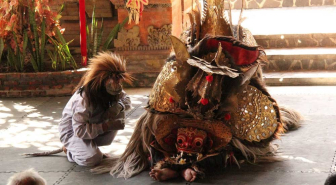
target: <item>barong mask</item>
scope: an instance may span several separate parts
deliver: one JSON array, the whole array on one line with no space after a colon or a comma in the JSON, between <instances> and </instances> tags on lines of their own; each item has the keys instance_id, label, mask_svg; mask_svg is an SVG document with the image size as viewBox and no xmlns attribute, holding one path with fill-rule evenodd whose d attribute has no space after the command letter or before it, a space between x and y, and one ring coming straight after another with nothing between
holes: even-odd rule
<instances>
[{"instance_id":1,"label":"barong mask","mask_svg":"<svg viewBox=\"0 0 336 185\"><path fill-rule=\"evenodd\" d=\"M182 157L182 153L195 154L200 154L204 157L197 157L197 161L217 153L224 149L233 137L252 142L258 142L270 138L282 129L279 116L279 110L275 108L276 102L257 88L249 85L251 78L257 78L257 72L260 65L267 62L266 55L260 47L248 43L246 38L236 39L223 18L207 9L207 17L200 28L196 22L188 39L183 41L171 35L172 46L175 54L168 59L154 85L149 98L149 109L170 115L163 121L158 122L155 134L156 144L152 145L156 149L163 151L169 156L177 154ZM200 134L196 140L201 141L199 146L194 142L196 133ZM180 131L177 136L175 130ZM175 145L171 142L176 140Z\"/></svg>"},{"instance_id":2,"label":"barong mask","mask_svg":"<svg viewBox=\"0 0 336 185\"><path fill-rule=\"evenodd\" d=\"M176 147L178 152L196 153L200 153L202 152L207 140L207 134L205 131L196 129L197 128L190 127L186 127L188 128L179 128L177 134Z\"/></svg>"}]
</instances>

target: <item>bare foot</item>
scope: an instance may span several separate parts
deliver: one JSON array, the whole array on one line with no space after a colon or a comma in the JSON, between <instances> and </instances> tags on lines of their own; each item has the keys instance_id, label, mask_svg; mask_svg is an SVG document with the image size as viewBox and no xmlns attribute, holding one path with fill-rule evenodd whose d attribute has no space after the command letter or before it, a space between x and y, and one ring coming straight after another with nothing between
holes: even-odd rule
<instances>
[{"instance_id":1,"label":"bare foot","mask_svg":"<svg viewBox=\"0 0 336 185\"><path fill-rule=\"evenodd\" d=\"M109 154L105 153L103 153L103 159L110 158L111 156Z\"/></svg>"},{"instance_id":2,"label":"bare foot","mask_svg":"<svg viewBox=\"0 0 336 185\"><path fill-rule=\"evenodd\" d=\"M62 149L65 154L67 154L67 150L63 145Z\"/></svg>"},{"instance_id":3,"label":"bare foot","mask_svg":"<svg viewBox=\"0 0 336 185\"><path fill-rule=\"evenodd\" d=\"M196 178L197 174L193 169L189 168L188 168L184 170L182 170L181 174L184 178L185 180L189 182L193 182Z\"/></svg>"},{"instance_id":4,"label":"bare foot","mask_svg":"<svg viewBox=\"0 0 336 185\"><path fill-rule=\"evenodd\" d=\"M164 169L152 169L150 173L149 171L150 178L151 177L155 180L160 181L164 181L169 179L178 177L178 173L175 171L171 169L167 168L162 168Z\"/></svg>"}]
</instances>

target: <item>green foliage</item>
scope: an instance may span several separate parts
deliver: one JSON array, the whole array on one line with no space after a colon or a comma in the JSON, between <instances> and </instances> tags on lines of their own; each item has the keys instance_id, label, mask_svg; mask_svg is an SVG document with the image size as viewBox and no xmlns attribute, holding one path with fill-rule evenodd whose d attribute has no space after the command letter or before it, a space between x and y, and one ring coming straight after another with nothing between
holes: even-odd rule
<instances>
[{"instance_id":1,"label":"green foliage","mask_svg":"<svg viewBox=\"0 0 336 185\"><path fill-rule=\"evenodd\" d=\"M87 25L86 32L87 30L87 44L88 58L90 58L97 54L97 52L101 50L101 44L103 33L104 28L103 25L103 17L101 20L101 24L99 29L98 26L98 21L96 20L95 13L95 7L94 5L92 13L91 28Z\"/></svg>"},{"instance_id":2,"label":"green foliage","mask_svg":"<svg viewBox=\"0 0 336 185\"><path fill-rule=\"evenodd\" d=\"M104 27L103 26L103 17L101 20L101 24L99 28L98 26L98 22L95 16L95 6L94 6L92 14L91 27L87 25L86 29L87 33L87 44L88 58L90 58L97 54L100 51L104 51L108 50L113 46L112 41L116 38L118 33L121 29L128 21L128 16L124 19L122 23L118 23L111 31L106 39L106 40L102 45L102 39Z\"/></svg>"},{"instance_id":3,"label":"green foliage","mask_svg":"<svg viewBox=\"0 0 336 185\"><path fill-rule=\"evenodd\" d=\"M70 50L68 46L73 40L67 43L64 38L59 29L57 27L55 31L56 33L56 39L49 37L54 46L53 51L52 51L48 49L47 51L49 56L52 61L52 68L56 70L64 70L66 69L66 65L68 65L74 68L77 68L77 65L73 57L70 52Z\"/></svg>"},{"instance_id":4,"label":"green foliage","mask_svg":"<svg viewBox=\"0 0 336 185\"><path fill-rule=\"evenodd\" d=\"M24 34L23 42L22 51L20 50L21 48L19 46L17 36L15 32L14 31L13 35L16 47L14 50L10 47L8 49L7 60L7 64L8 66L13 68L17 71L20 72L24 71L24 60L26 55L27 41L28 40L26 31Z\"/></svg>"},{"instance_id":5,"label":"green foliage","mask_svg":"<svg viewBox=\"0 0 336 185\"><path fill-rule=\"evenodd\" d=\"M1 64L1 59L4 48L4 43L3 38L0 38L0 62Z\"/></svg>"},{"instance_id":6,"label":"green foliage","mask_svg":"<svg viewBox=\"0 0 336 185\"><path fill-rule=\"evenodd\" d=\"M25 67L31 65L35 72L44 71L45 69L46 60L45 53L47 49L46 46L51 44L55 48L55 52L58 56L56 64L63 63L62 67L56 67L54 68L65 70L68 64L73 68L77 67L75 62L69 50L68 43L65 42L60 30L59 20L64 6L62 5L61 9L58 12L51 9L48 4L55 0L22 0L18 1L4 0L0 0L0 59L3 51L7 51L7 65L10 70L21 72L25 71Z\"/></svg>"},{"instance_id":7,"label":"green foliage","mask_svg":"<svg viewBox=\"0 0 336 185\"><path fill-rule=\"evenodd\" d=\"M104 44L103 49L104 50L108 50L112 41L116 38L118 33L121 29L122 28L123 28L126 23L127 21L128 23L128 15L123 21L122 23L118 23L111 31L108 36Z\"/></svg>"}]
</instances>

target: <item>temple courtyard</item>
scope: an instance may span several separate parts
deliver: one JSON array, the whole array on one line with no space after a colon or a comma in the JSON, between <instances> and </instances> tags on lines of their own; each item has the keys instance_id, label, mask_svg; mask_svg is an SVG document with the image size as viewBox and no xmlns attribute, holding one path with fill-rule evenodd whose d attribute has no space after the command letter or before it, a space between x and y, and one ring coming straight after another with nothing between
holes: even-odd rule
<instances>
[{"instance_id":1,"label":"temple courtyard","mask_svg":"<svg viewBox=\"0 0 336 185\"><path fill-rule=\"evenodd\" d=\"M236 166L229 166L223 171L219 171L208 174L205 179L198 179L194 182L187 183L181 178L162 183L152 180L149 176L147 171L127 180L114 178L108 174L98 175L91 174L88 167L84 167L68 162L64 153L47 157L27 158L19 154L58 149L61 145L58 134L58 124L64 107L70 97L11 98L0 98L0 184L6 184L8 178L18 172L31 168L37 170L47 181L49 185L79 185L134 184L139 185L146 184L212 184L241 185L245 184L252 185L262 184L269 185L323 185L327 176L336 171L336 131L335 127L336 113L336 86L278 86L276 87L268 87L271 95L277 100L279 104L293 108L299 111L304 117L301 128L283 135L281 139L274 142L279 145L278 155L284 161L267 164L250 164L244 161L240 169ZM102 151L113 155L117 155L122 153L133 131L136 121L145 110L150 89L132 88L134 89L126 89L132 100L132 109L127 112L127 124L124 130L120 131L111 146L101 148Z\"/></svg>"}]
</instances>

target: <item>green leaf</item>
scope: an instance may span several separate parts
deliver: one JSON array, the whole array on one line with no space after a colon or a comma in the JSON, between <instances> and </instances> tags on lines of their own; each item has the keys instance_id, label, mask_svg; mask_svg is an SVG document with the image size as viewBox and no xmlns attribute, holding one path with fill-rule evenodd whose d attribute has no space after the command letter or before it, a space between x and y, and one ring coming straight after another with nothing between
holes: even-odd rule
<instances>
[{"instance_id":1,"label":"green leaf","mask_svg":"<svg viewBox=\"0 0 336 185\"><path fill-rule=\"evenodd\" d=\"M14 59L14 52L11 47L8 47L7 62L8 66L13 67L15 67L13 68L17 71Z\"/></svg>"},{"instance_id":2,"label":"green leaf","mask_svg":"<svg viewBox=\"0 0 336 185\"><path fill-rule=\"evenodd\" d=\"M26 50L28 42L28 38L26 30L25 29L23 39L23 43L22 53L23 55L22 66L23 68L25 58L26 56Z\"/></svg>"},{"instance_id":3,"label":"green leaf","mask_svg":"<svg viewBox=\"0 0 336 185\"><path fill-rule=\"evenodd\" d=\"M13 35L16 46L16 50L17 51L13 52L13 60L15 68L17 71L21 71L22 68L23 70L23 66L21 66L22 60L20 58L20 50L17 40L17 36L15 32L13 30Z\"/></svg>"},{"instance_id":4,"label":"green leaf","mask_svg":"<svg viewBox=\"0 0 336 185\"><path fill-rule=\"evenodd\" d=\"M94 5L92 13L92 17L91 28L91 41L93 41L93 37L95 36L93 36L94 32L95 20L95 5Z\"/></svg>"},{"instance_id":5,"label":"green leaf","mask_svg":"<svg viewBox=\"0 0 336 185\"><path fill-rule=\"evenodd\" d=\"M120 24L118 23L111 31L108 36L104 44L103 50L107 50L110 44L115 37L116 39L116 36L119 30Z\"/></svg>"},{"instance_id":6,"label":"green leaf","mask_svg":"<svg viewBox=\"0 0 336 185\"><path fill-rule=\"evenodd\" d=\"M39 72L39 70L36 62L34 58L35 57L31 57L31 61L33 68L35 72Z\"/></svg>"},{"instance_id":7,"label":"green leaf","mask_svg":"<svg viewBox=\"0 0 336 185\"><path fill-rule=\"evenodd\" d=\"M64 9L64 4L66 3L62 3L62 4L58 12L58 14L62 14L62 13Z\"/></svg>"},{"instance_id":8,"label":"green leaf","mask_svg":"<svg viewBox=\"0 0 336 185\"><path fill-rule=\"evenodd\" d=\"M104 44L103 50L108 50L108 49L110 45L113 40L114 39L116 38L118 33L124 26L127 22L128 21L128 17L126 17L123 21L122 23L118 23L111 31L108 36Z\"/></svg>"},{"instance_id":9,"label":"green leaf","mask_svg":"<svg viewBox=\"0 0 336 185\"><path fill-rule=\"evenodd\" d=\"M40 56L39 51L40 53L39 46L39 39L38 35L36 22L35 19L35 12L32 11L31 8L28 8L29 17L29 21L31 26L31 30L32 30L34 36L35 46L36 59L35 60L37 64L39 71L41 71L41 63Z\"/></svg>"},{"instance_id":10,"label":"green leaf","mask_svg":"<svg viewBox=\"0 0 336 185\"><path fill-rule=\"evenodd\" d=\"M4 43L3 38L0 38L0 64L1 62L1 58L4 48Z\"/></svg>"},{"instance_id":11,"label":"green leaf","mask_svg":"<svg viewBox=\"0 0 336 185\"><path fill-rule=\"evenodd\" d=\"M118 29L120 29L124 27L124 25L128 22L129 18L128 15L123 21L121 24L120 28ZM120 31L121 30L119 30L119 31Z\"/></svg>"},{"instance_id":12,"label":"green leaf","mask_svg":"<svg viewBox=\"0 0 336 185\"><path fill-rule=\"evenodd\" d=\"M44 65L45 61L44 61L45 45L45 26L46 28L45 23L45 18L43 17L41 28L41 46L40 44L41 48L40 46L41 50L40 52L41 56L41 69L43 72L44 68Z\"/></svg>"},{"instance_id":13,"label":"green leaf","mask_svg":"<svg viewBox=\"0 0 336 185\"><path fill-rule=\"evenodd\" d=\"M98 34L97 45L99 49L101 46L102 39L104 27L103 26L103 17L102 19L100 28L100 32Z\"/></svg>"}]
</instances>

